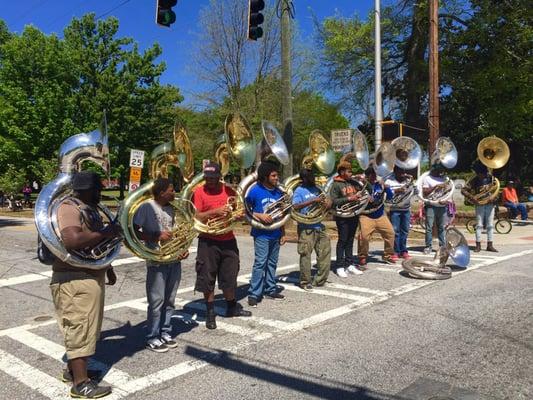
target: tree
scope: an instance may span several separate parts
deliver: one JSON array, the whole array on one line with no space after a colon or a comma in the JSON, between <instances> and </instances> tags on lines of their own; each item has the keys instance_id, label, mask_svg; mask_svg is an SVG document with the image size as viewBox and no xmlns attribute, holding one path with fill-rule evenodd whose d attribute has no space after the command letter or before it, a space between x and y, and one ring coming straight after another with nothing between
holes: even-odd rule
<instances>
[{"instance_id":1,"label":"tree","mask_svg":"<svg viewBox=\"0 0 533 400\"><path fill-rule=\"evenodd\" d=\"M475 149L482 137L493 135L499 136L509 144L511 152L511 158L506 168L511 175L531 176L533 153L533 137L531 133L531 124L533 120L533 86L531 80L533 73L533 64L531 60L531 43L533 39L533 18L530 12L530 2L523 0L510 0L499 2L484 0L472 0L470 6L472 16L461 24L455 25L455 30L446 43L444 50L444 66L445 78L449 83L450 89L443 100L443 126L452 137L461 143L461 159L463 169L468 169L476 156Z\"/></svg>"},{"instance_id":2,"label":"tree","mask_svg":"<svg viewBox=\"0 0 533 400\"><path fill-rule=\"evenodd\" d=\"M32 179L37 176L42 161L38 159L55 160L60 143L73 134L90 131L97 128L102 117L102 111L106 110L109 127L111 155L111 164L121 177L121 191L124 185L130 148L152 149L156 145L171 138L175 115L174 107L183 99L176 87L160 84L159 79L166 66L156 62L162 50L157 44L141 53L131 38L117 38L118 22L115 18L96 20L94 14L88 14L79 19L73 19L65 31L65 39L59 39L55 35L47 36L34 27L26 27L21 35L12 35L0 45L1 62L0 67L0 145L3 150L0 154L0 170L5 169L8 163L12 163L18 171ZM0 24L0 40L5 37Z\"/></svg>"}]
</instances>

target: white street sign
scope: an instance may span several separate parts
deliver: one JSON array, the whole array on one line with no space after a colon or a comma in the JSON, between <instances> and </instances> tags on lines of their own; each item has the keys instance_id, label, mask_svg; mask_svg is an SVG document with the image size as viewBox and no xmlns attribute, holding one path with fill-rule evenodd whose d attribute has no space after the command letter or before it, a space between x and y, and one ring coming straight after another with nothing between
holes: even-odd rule
<instances>
[{"instance_id":1,"label":"white street sign","mask_svg":"<svg viewBox=\"0 0 533 400\"><path fill-rule=\"evenodd\" d=\"M343 150L347 148L351 148L352 144L352 129L340 129L336 130L331 130L331 143L333 150L338 152Z\"/></svg>"},{"instance_id":2,"label":"white street sign","mask_svg":"<svg viewBox=\"0 0 533 400\"><path fill-rule=\"evenodd\" d=\"M129 166L131 167L135 167L142 168L143 166L144 160L144 156L145 152L141 150L138 150L132 149L130 153L130 162Z\"/></svg>"}]
</instances>

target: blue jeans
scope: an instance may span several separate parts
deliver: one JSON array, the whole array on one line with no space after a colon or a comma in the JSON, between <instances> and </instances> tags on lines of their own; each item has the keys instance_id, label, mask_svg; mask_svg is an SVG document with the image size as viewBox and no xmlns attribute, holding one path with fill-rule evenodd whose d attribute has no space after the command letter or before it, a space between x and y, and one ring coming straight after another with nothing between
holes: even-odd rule
<instances>
[{"instance_id":1,"label":"blue jeans","mask_svg":"<svg viewBox=\"0 0 533 400\"><path fill-rule=\"evenodd\" d=\"M528 216L527 209L524 203L516 203L506 202L505 201L504 206L509 209L510 217L513 219L517 217L518 213L519 212L520 212L522 221L523 220L527 220Z\"/></svg>"},{"instance_id":2,"label":"blue jeans","mask_svg":"<svg viewBox=\"0 0 533 400\"><path fill-rule=\"evenodd\" d=\"M171 318L175 309L175 300L176 294L181 278L181 262L165 264L151 266L147 266L146 290L148 303L147 316L147 322L148 330L147 339L159 337L163 334L171 334L172 327L171 324Z\"/></svg>"},{"instance_id":3,"label":"blue jeans","mask_svg":"<svg viewBox=\"0 0 533 400\"><path fill-rule=\"evenodd\" d=\"M436 223L438 233L439 247L445 246L445 222L447 211L447 207L443 206L441 207L429 206L425 206L426 220L425 246L431 248L432 246L432 232L434 223Z\"/></svg>"},{"instance_id":4,"label":"blue jeans","mask_svg":"<svg viewBox=\"0 0 533 400\"><path fill-rule=\"evenodd\" d=\"M476 215L476 229L475 234L476 242L481 242L481 237L483 226L485 226L487 230L487 241L491 242L493 241L494 219L494 204L487 204L485 205L478 205L475 207Z\"/></svg>"},{"instance_id":5,"label":"blue jeans","mask_svg":"<svg viewBox=\"0 0 533 400\"><path fill-rule=\"evenodd\" d=\"M262 293L271 294L276 292L276 286L275 275L279 256L280 240L276 239L254 238L254 247L255 257L248 294L252 298L259 299L264 295Z\"/></svg>"},{"instance_id":6,"label":"blue jeans","mask_svg":"<svg viewBox=\"0 0 533 400\"><path fill-rule=\"evenodd\" d=\"M394 251L397 255L407 252L407 238L409 233L410 225L410 218L411 214L410 210L391 210L390 214L391 218L391 222L393 226L395 233L394 247Z\"/></svg>"}]
</instances>

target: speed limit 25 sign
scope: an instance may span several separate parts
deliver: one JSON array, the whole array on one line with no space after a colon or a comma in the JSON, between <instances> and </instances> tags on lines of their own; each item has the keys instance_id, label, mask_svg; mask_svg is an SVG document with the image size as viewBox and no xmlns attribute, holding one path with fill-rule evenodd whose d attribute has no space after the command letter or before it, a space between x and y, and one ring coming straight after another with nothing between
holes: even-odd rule
<instances>
[{"instance_id":1,"label":"speed limit 25 sign","mask_svg":"<svg viewBox=\"0 0 533 400\"><path fill-rule=\"evenodd\" d=\"M130 162L129 166L132 167L142 168L143 166L144 160L144 156L145 152L141 150L132 149L130 155Z\"/></svg>"}]
</instances>

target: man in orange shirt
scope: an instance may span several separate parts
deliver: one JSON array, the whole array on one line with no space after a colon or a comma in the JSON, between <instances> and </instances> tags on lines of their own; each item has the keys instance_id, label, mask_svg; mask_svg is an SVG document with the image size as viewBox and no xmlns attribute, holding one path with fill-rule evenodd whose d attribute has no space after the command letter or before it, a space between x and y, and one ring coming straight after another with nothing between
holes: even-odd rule
<instances>
[{"instance_id":1,"label":"man in orange shirt","mask_svg":"<svg viewBox=\"0 0 533 400\"><path fill-rule=\"evenodd\" d=\"M516 218L519 210L521 215L521 219L525 221L528 219L528 215L526 205L518 202L518 197L513 181L508 181L507 186L503 189L502 194L502 201L505 207L508 208L511 218Z\"/></svg>"}]
</instances>

